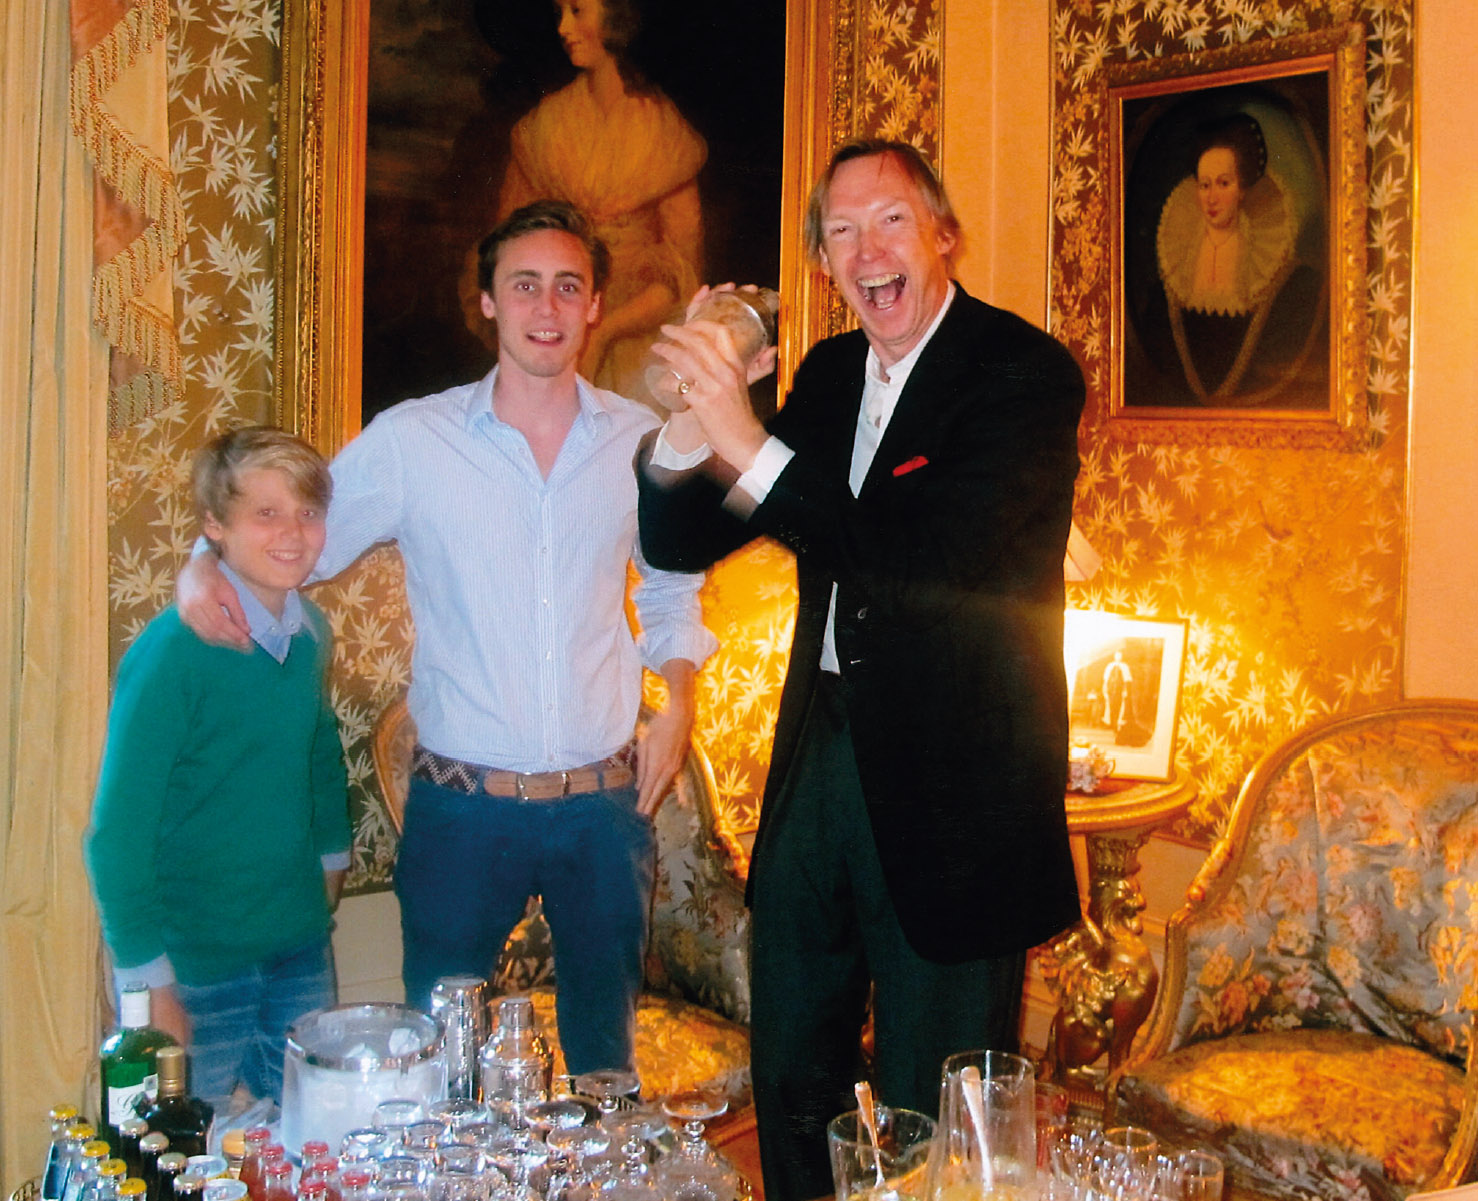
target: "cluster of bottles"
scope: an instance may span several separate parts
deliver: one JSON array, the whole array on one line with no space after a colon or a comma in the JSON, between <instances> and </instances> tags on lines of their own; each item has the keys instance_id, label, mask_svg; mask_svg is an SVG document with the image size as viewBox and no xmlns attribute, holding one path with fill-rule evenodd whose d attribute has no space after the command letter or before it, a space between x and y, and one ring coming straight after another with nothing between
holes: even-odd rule
<instances>
[{"instance_id":1,"label":"cluster of bottles","mask_svg":"<svg viewBox=\"0 0 1478 1201\"><path fill-rule=\"evenodd\" d=\"M240 1201L209 1190L211 1183L227 1177L226 1159L206 1153L213 1112L210 1106L188 1095L186 1054L171 1037L150 1025L148 988L125 989L120 1004L120 1027L100 1047L101 1090L97 1125L86 1121L74 1104L57 1105L50 1110L51 1140L41 1186L41 1201L172 1201L178 1195L198 1194L193 1201Z\"/></svg>"}]
</instances>

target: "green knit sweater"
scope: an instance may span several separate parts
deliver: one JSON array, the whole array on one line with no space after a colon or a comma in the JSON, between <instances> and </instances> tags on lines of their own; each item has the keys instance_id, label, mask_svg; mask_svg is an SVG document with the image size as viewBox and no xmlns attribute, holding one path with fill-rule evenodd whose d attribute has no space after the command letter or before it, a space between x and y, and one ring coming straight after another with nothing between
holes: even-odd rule
<instances>
[{"instance_id":1,"label":"green knit sweater","mask_svg":"<svg viewBox=\"0 0 1478 1201\"><path fill-rule=\"evenodd\" d=\"M301 947L328 931L330 920L320 856L348 849L347 782L337 725L326 692L332 638L322 611L304 601L305 621L282 665L254 643L251 654L207 645L185 627L173 607L152 620L119 664L97 794L84 848L106 942L119 967L136 967L167 953L180 982L199 985L228 977L269 956Z\"/></svg>"}]
</instances>

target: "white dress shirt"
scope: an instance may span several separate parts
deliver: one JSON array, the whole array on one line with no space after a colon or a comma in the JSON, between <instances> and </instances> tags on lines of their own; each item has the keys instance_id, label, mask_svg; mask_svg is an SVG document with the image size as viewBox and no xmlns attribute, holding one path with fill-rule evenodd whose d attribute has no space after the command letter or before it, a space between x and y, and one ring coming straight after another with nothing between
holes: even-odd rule
<instances>
[{"instance_id":1,"label":"white dress shirt","mask_svg":"<svg viewBox=\"0 0 1478 1201\"><path fill-rule=\"evenodd\" d=\"M885 372L875 351L870 346L866 358L864 387L857 418L848 484L855 497L860 491L903 389L921 354L938 329L956 293L952 282L941 307L916 345ZM739 477L724 504L733 511L746 514L762 503L795 452L773 434L764 443L750 468ZM681 456L660 436L653 450L652 463L675 471L698 465L712 453L706 445ZM835 673L840 672L833 631L838 589L833 585L821 653L821 669Z\"/></svg>"}]
</instances>

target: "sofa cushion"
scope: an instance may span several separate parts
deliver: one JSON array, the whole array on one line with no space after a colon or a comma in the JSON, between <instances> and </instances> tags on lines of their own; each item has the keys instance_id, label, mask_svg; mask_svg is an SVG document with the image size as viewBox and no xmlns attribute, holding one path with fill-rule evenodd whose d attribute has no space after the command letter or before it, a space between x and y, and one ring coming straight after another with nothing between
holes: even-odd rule
<instances>
[{"instance_id":1,"label":"sofa cushion","mask_svg":"<svg viewBox=\"0 0 1478 1201\"><path fill-rule=\"evenodd\" d=\"M674 997L643 992L638 999L635 1044L635 1064L644 1097L656 1100L690 1088L712 1088L727 1096L731 1111L742 1107L749 1100L749 1035L745 1028L722 1018L709 1010ZM540 1029L555 1057L554 1071L557 1076L567 1071L559 1045L554 989L538 988L531 992Z\"/></svg>"},{"instance_id":2,"label":"sofa cushion","mask_svg":"<svg viewBox=\"0 0 1478 1201\"><path fill-rule=\"evenodd\" d=\"M1222 1154L1238 1184L1261 1191L1306 1194L1341 1201L1352 1198L1393 1201L1435 1176L1455 1131L1463 1102L1464 1076L1456 1067L1415 1047L1370 1035L1336 1030L1303 1029L1236 1036L1191 1045L1144 1064L1119 1084L1117 1117L1155 1130L1162 1138L1202 1146Z\"/></svg>"}]
</instances>

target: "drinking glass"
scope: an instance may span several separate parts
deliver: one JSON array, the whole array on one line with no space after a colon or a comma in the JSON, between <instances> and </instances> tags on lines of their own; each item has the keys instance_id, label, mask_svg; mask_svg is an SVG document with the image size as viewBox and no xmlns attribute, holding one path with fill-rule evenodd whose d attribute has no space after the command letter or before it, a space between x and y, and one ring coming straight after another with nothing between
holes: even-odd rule
<instances>
[{"instance_id":1,"label":"drinking glass","mask_svg":"<svg viewBox=\"0 0 1478 1201\"><path fill-rule=\"evenodd\" d=\"M481 1103L469 1099L451 1098L433 1102L428 1109L428 1116L431 1120L440 1122L447 1131L454 1132L467 1124L492 1121L493 1116L489 1107Z\"/></svg>"},{"instance_id":2,"label":"drinking glass","mask_svg":"<svg viewBox=\"0 0 1478 1201\"><path fill-rule=\"evenodd\" d=\"M1150 1131L1136 1126L1119 1126L1104 1129L1095 1150L1093 1172L1094 1189L1110 1198L1132 1198L1148 1197L1154 1188L1159 1147L1158 1141Z\"/></svg>"},{"instance_id":3,"label":"drinking glass","mask_svg":"<svg viewBox=\"0 0 1478 1201\"><path fill-rule=\"evenodd\" d=\"M1018 1055L995 1051L968 1051L947 1058L943 1066L939 1128L929 1166L928 1194L932 1201L1014 1201L1031 1196L1036 1176L1036 1115L1034 1075L1030 1061Z\"/></svg>"},{"instance_id":4,"label":"drinking glass","mask_svg":"<svg viewBox=\"0 0 1478 1201\"><path fill-rule=\"evenodd\" d=\"M423 1120L427 1114L421 1102L414 1099L394 1098L382 1101L376 1105L371 1118L371 1126L391 1134L395 1141L402 1141L405 1129L412 1124Z\"/></svg>"},{"instance_id":5,"label":"drinking glass","mask_svg":"<svg viewBox=\"0 0 1478 1201\"><path fill-rule=\"evenodd\" d=\"M1224 1165L1219 1157L1209 1152L1198 1150L1187 1150L1160 1157L1160 1181L1157 1185L1157 1193L1168 1201L1220 1201L1224 1190Z\"/></svg>"},{"instance_id":6,"label":"drinking glass","mask_svg":"<svg viewBox=\"0 0 1478 1201\"><path fill-rule=\"evenodd\" d=\"M727 1099L716 1091L699 1089L675 1093L663 1102L663 1112L682 1123L682 1138L675 1149L659 1159L655 1171L658 1186L668 1201L737 1201L750 1195L748 1183L733 1165L704 1140L705 1123L725 1113L728 1107Z\"/></svg>"},{"instance_id":7,"label":"drinking glass","mask_svg":"<svg viewBox=\"0 0 1478 1201\"><path fill-rule=\"evenodd\" d=\"M885 1106L874 1107L876 1142L863 1124L859 1111L847 1111L832 1119L827 1128L828 1149L837 1201L854 1201L860 1197L872 1201L915 1201L924 1197L928 1163L937 1128L933 1119L916 1111Z\"/></svg>"},{"instance_id":8,"label":"drinking glass","mask_svg":"<svg viewBox=\"0 0 1478 1201\"><path fill-rule=\"evenodd\" d=\"M625 1103L629 1104L640 1088L640 1081L635 1072L624 1069L599 1069L576 1076L573 1083L576 1091L595 1100L602 1117L613 1113Z\"/></svg>"}]
</instances>

